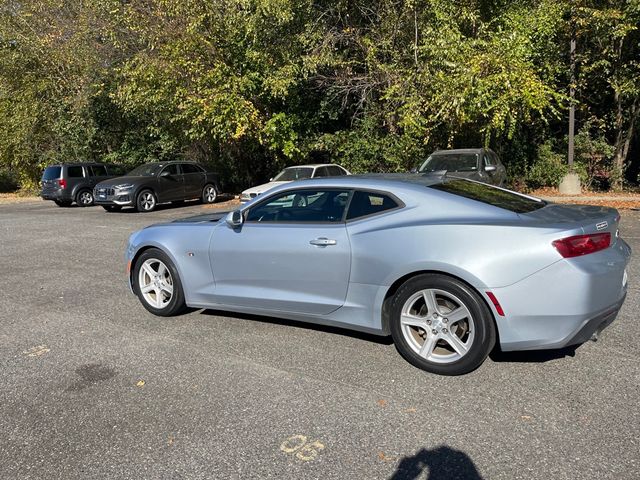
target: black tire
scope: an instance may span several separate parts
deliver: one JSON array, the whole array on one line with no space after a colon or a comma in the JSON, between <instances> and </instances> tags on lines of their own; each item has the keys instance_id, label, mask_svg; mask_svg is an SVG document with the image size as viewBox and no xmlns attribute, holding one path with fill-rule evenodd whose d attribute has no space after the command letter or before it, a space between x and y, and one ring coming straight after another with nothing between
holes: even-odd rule
<instances>
[{"instance_id":1,"label":"black tire","mask_svg":"<svg viewBox=\"0 0 640 480\"><path fill-rule=\"evenodd\" d=\"M168 255L156 248L152 248L143 252L136 261L132 271L132 283L134 292L138 297L142 304L147 310L155 315L164 317L175 316L185 311L186 307L182 285L177 270ZM140 270L147 260L153 265L158 261L165 265L171 277L173 292L168 304L161 308L151 305L141 290Z\"/></svg>"},{"instance_id":2,"label":"black tire","mask_svg":"<svg viewBox=\"0 0 640 480\"><path fill-rule=\"evenodd\" d=\"M71 201L67 201L55 200L54 203L59 207L65 208L70 207L72 203Z\"/></svg>"},{"instance_id":3,"label":"black tire","mask_svg":"<svg viewBox=\"0 0 640 480\"><path fill-rule=\"evenodd\" d=\"M202 203L207 204L212 204L216 202L218 197L218 192L216 187L212 184L207 184L203 189L202 193L201 198Z\"/></svg>"},{"instance_id":4,"label":"black tire","mask_svg":"<svg viewBox=\"0 0 640 480\"><path fill-rule=\"evenodd\" d=\"M483 299L468 285L452 277L438 274L423 274L410 279L401 286L393 297L391 308L390 330L396 347L400 354L413 365L428 372L444 375L460 375L473 371L481 365L495 345L496 339L496 330L492 314ZM400 316L409 304L412 308L424 301L424 310L414 312L421 322L424 314L426 328L405 325L404 334ZM417 351L421 346L428 352L427 340L433 334L434 339L442 338L439 335L448 335L450 339L455 335L467 349L463 355L446 340L434 340L431 357L437 361L428 360ZM431 317L426 301L421 299L420 291L435 291L434 297L438 306ZM462 320L449 323L446 316L461 307L465 307L469 315ZM446 357L453 357L450 361Z\"/></svg>"},{"instance_id":5,"label":"black tire","mask_svg":"<svg viewBox=\"0 0 640 480\"><path fill-rule=\"evenodd\" d=\"M150 190L146 189L139 192L136 198L136 210L139 212L151 212L156 208L157 204L157 198L154 193Z\"/></svg>"},{"instance_id":6,"label":"black tire","mask_svg":"<svg viewBox=\"0 0 640 480\"><path fill-rule=\"evenodd\" d=\"M81 207L88 207L94 205L94 200L93 193L88 189L83 189L78 191L76 195L75 200L76 204Z\"/></svg>"},{"instance_id":7,"label":"black tire","mask_svg":"<svg viewBox=\"0 0 640 480\"><path fill-rule=\"evenodd\" d=\"M119 205L102 205L102 207L105 211L110 212L118 212L123 208Z\"/></svg>"}]
</instances>

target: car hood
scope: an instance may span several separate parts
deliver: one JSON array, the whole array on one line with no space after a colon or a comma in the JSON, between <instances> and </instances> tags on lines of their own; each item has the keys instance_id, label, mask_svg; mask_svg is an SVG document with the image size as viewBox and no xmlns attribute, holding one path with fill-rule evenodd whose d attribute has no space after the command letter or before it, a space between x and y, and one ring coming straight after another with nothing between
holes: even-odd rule
<instances>
[{"instance_id":1,"label":"car hood","mask_svg":"<svg viewBox=\"0 0 640 480\"><path fill-rule=\"evenodd\" d=\"M147 182L156 178L152 176L121 176L99 182L98 186L105 187L113 187L117 185L129 183L134 184L139 184Z\"/></svg>"},{"instance_id":2,"label":"car hood","mask_svg":"<svg viewBox=\"0 0 640 480\"><path fill-rule=\"evenodd\" d=\"M273 182L270 182L260 185L251 188L243 191L242 194L249 194L253 193L257 194L261 194L275 187L283 184L290 183L289 181L277 181Z\"/></svg>"}]
</instances>

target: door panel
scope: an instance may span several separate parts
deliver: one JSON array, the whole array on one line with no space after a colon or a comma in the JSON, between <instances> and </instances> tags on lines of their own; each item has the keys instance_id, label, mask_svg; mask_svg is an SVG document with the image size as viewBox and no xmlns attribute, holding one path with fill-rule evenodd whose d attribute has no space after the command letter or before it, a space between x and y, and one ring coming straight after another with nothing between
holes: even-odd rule
<instances>
[{"instance_id":1,"label":"door panel","mask_svg":"<svg viewBox=\"0 0 640 480\"><path fill-rule=\"evenodd\" d=\"M164 168L158 177L158 191L157 193L159 202L164 202L184 199L184 178L177 164L170 164Z\"/></svg>"},{"instance_id":2,"label":"door panel","mask_svg":"<svg viewBox=\"0 0 640 480\"><path fill-rule=\"evenodd\" d=\"M185 198L199 198L202 194L205 181L205 174L203 170L192 164L181 164L184 176L185 192Z\"/></svg>"},{"instance_id":3,"label":"door panel","mask_svg":"<svg viewBox=\"0 0 640 480\"><path fill-rule=\"evenodd\" d=\"M245 223L241 228L235 230L225 225L216 229L212 238L210 253L215 284L214 301L218 303L280 311L314 314L328 314L343 305L346 297L350 271L351 257L349 241L344 223L322 225L257 223Z\"/></svg>"}]
</instances>

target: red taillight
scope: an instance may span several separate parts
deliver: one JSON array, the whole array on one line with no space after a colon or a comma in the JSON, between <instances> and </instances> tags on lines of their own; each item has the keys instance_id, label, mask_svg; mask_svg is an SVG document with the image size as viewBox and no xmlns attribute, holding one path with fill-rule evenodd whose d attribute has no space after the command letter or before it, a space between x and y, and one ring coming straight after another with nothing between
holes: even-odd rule
<instances>
[{"instance_id":1,"label":"red taillight","mask_svg":"<svg viewBox=\"0 0 640 480\"><path fill-rule=\"evenodd\" d=\"M494 294L491 292L486 292L487 295L491 301L495 308L497 313L501 316L504 316L504 312L502 308Z\"/></svg>"},{"instance_id":2,"label":"red taillight","mask_svg":"<svg viewBox=\"0 0 640 480\"><path fill-rule=\"evenodd\" d=\"M570 258L584 255L596 252L608 248L611 242L611 234L608 232L604 233L581 235L573 236L551 242L558 252L565 258Z\"/></svg>"},{"instance_id":3,"label":"red taillight","mask_svg":"<svg viewBox=\"0 0 640 480\"><path fill-rule=\"evenodd\" d=\"M66 179L59 179L58 181L59 185L62 189L66 188L67 184Z\"/></svg>"}]
</instances>

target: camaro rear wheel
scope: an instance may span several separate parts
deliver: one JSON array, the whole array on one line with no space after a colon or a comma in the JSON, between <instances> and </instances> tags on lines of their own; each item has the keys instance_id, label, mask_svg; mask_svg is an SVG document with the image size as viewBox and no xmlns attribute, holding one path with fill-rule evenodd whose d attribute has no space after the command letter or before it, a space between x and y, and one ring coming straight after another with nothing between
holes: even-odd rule
<instances>
[{"instance_id":1,"label":"camaro rear wheel","mask_svg":"<svg viewBox=\"0 0 640 480\"><path fill-rule=\"evenodd\" d=\"M135 264L132 278L134 290L144 307L153 314L160 316L172 316L181 313L185 308L184 294L179 276L173 263L165 253L157 249L149 249L140 256Z\"/></svg>"},{"instance_id":2,"label":"camaro rear wheel","mask_svg":"<svg viewBox=\"0 0 640 480\"><path fill-rule=\"evenodd\" d=\"M136 207L139 212L150 212L154 210L157 204L157 200L154 194L151 190L144 190L138 194L136 203Z\"/></svg>"},{"instance_id":3,"label":"camaro rear wheel","mask_svg":"<svg viewBox=\"0 0 640 480\"><path fill-rule=\"evenodd\" d=\"M495 344L496 332L491 312L479 295L463 282L448 276L436 274L424 274L412 278L400 287L393 298L392 305L391 333L396 347L403 357L415 366L430 372L445 375L458 375L470 372L481 365Z\"/></svg>"},{"instance_id":4,"label":"camaro rear wheel","mask_svg":"<svg viewBox=\"0 0 640 480\"><path fill-rule=\"evenodd\" d=\"M214 203L217 199L218 194L216 189L214 185L210 184L208 184L204 187L202 195L202 202L206 204L210 204Z\"/></svg>"}]
</instances>

